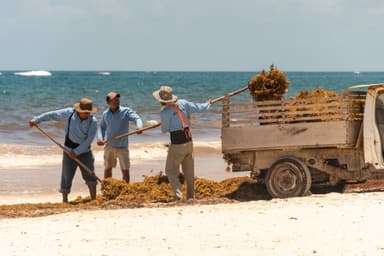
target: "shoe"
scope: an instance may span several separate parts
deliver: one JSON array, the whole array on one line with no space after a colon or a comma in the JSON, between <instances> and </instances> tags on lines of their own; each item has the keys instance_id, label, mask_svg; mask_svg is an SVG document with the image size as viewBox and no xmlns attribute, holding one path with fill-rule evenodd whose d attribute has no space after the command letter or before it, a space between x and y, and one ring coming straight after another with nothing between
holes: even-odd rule
<instances>
[{"instance_id":1,"label":"shoe","mask_svg":"<svg viewBox=\"0 0 384 256\"><path fill-rule=\"evenodd\" d=\"M62 202L64 203L68 203L68 194L64 193L62 195Z\"/></svg>"},{"instance_id":2,"label":"shoe","mask_svg":"<svg viewBox=\"0 0 384 256\"><path fill-rule=\"evenodd\" d=\"M182 201L182 198L175 196L174 199L175 202Z\"/></svg>"}]
</instances>

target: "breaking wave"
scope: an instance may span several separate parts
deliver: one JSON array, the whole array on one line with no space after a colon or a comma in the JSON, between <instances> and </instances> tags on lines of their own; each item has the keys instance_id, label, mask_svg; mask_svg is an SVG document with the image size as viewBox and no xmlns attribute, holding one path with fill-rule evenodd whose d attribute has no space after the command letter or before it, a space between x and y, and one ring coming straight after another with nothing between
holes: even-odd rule
<instances>
[{"instance_id":1,"label":"breaking wave","mask_svg":"<svg viewBox=\"0 0 384 256\"><path fill-rule=\"evenodd\" d=\"M60 148L55 145L31 145L9 144L0 144L0 170L25 169L29 169L39 167L48 167L61 165L62 157L62 152ZM129 145L130 155L130 159L147 161L154 160L165 160L167 155L168 145L166 142L157 142L155 143L138 143L136 144L132 143ZM195 155L221 154L221 143L218 141L194 141L194 151ZM103 147L92 145L92 147L95 157L96 164L103 164Z\"/></svg>"},{"instance_id":2,"label":"breaking wave","mask_svg":"<svg viewBox=\"0 0 384 256\"><path fill-rule=\"evenodd\" d=\"M13 73L16 75L23 76L51 76L52 74L51 72L42 70L37 70L39 71L31 71L21 72L17 72Z\"/></svg>"}]
</instances>

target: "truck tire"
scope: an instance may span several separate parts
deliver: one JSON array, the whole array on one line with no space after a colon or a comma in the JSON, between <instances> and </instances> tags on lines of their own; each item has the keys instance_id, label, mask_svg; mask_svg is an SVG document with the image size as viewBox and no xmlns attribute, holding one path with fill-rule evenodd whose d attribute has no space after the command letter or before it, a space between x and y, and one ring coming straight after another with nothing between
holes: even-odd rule
<instances>
[{"instance_id":1,"label":"truck tire","mask_svg":"<svg viewBox=\"0 0 384 256\"><path fill-rule=\"evenodd\" d=\"M311 185L311 174L307 166L301 161L295 158L291 157L286 157L280 159L273 164L269 169L266 174L265 181L266 187L270 195L274 198L284 198L302 196L307 195L310 189Z\"/></svg>"}]
</instances>

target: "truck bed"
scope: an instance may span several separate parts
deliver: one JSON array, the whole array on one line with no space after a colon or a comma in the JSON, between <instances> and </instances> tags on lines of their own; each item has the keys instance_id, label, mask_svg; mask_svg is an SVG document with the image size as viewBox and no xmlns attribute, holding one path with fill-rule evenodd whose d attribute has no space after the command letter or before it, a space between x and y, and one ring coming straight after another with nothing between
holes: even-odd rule
<instances>
[{"instance_id":1,"label":"truck bed","mask_svg":"<svg viewBox=\"0 0 384 256\"><path fill-rule=\"evenodd\" d=\"M286 100L254 102L239 102L231 103L228 97L223 100L222 123L222 149L223 153L227 153L243 151L266 150L287 150L291 148L299 148L354 147L357 143L361 130L365 93L356 91L345 93L337 97L304 99L296 100Z\"/></svg>"},{"instance_id":2,"label":"truck bed","mask_svg":"<svg viewBox=\"0 0 384 256\"><path fill-rule=\"evenodd\" d=\"M258 150L264 150L280 148L281 149L287 149L291 147L310 148L339 147L355 147L357 140L357 136L360 128L361 122L339 121L332 121L328 122L307 123L287 124L282 125L278 124L252 126L228 127L222 129L222 148L224 152Z\"/></svg>"}]
</instances>

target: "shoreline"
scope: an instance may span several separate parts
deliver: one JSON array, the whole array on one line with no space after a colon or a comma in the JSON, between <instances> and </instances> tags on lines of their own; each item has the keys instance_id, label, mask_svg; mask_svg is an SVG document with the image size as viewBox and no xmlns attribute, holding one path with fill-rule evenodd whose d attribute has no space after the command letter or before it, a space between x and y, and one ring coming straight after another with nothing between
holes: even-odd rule
<instances>
[{"instance_id":1,"label":"shoreline","mask_svg":"<svg viewBox=\"0 0 384 256\"><path fill-rule=\"evenodd\" d=\"M0 205L27 203L50 202L61 202L61 195L58 191L60 182L61 168L61 163L57 163L52 166L45 166L26 169L0 170L0 179L4 185L0 189ZM203 153L195 153L195 176L215 181L219 181L230 178L237 177L249 176L248 172L233 173L226 171L227 164L222 158L222 154L201 152ZM164 158L147 159L136 159L131 157L131 182L137 182L142 181L145 176L155 176L161 172L164 173L166 151L164 151ZM73 181L72 191L69 195L69 201L73 200L79 196L88 196L88 190L81 176L78 168ZM96 175L102 179L103 173L102 154L102 150L94 154L100 159L95 162ZM119 165L113 169L113 177L117 179L121 179L121 173ZM96 192L100 195L100 184ZM194 151L199 152L199 148Z\"/></svg>"}]
</instances>

